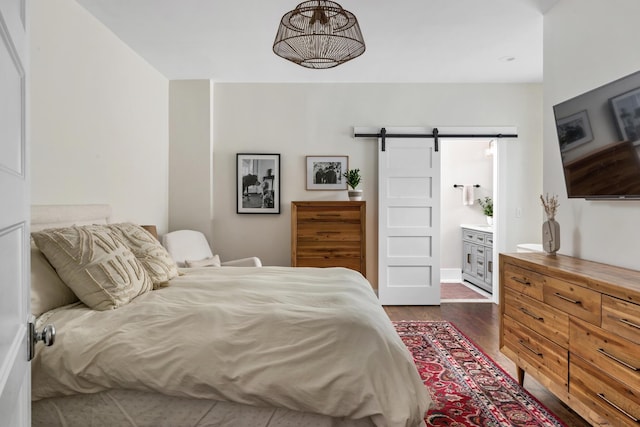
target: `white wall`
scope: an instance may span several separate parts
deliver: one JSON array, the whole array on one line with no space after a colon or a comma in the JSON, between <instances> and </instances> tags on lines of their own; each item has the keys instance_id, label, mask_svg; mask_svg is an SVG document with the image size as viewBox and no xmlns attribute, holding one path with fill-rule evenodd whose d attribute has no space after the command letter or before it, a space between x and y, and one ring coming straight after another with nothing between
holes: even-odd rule
<instances>
[{"instance_id":1,"label":"white wall","mask_svg":"<svg viewBox=\"0 0 640 427\"><path fill-rule=\"evenodd\" d=\"M201 231L208 236L215 249L215 242L211 241L214 210L213 201L213 185L212 96L213 86L210 80L178 80L170 82L169 101L170 128L169 195L169 230L192 229Z\"/></svg>"},{"instance_id":2,"label":"white wall","mask_svg":"<svg viewBox=\"0 0 640 427\"><path fill-rule=\"evenodd\" d=\"M544 189L545 193L560 195L560 206L556 217L561 227L561 253L595 261L636 269L640 269L640 227L637 222L640 217L640 201L589 201L578 199L567 199L562 170L552 108L556 104L631 73L640 70L640 57L637 44L637 18L640 14L640 3L636 0L563 0L544 16Z\"/></svg>"},{"instance_id":3,"label":"white wall","mask_svg":"<svg viewBox=\"0 0 640 427\"><path fill-rule=\"evenodd\" d=\"M168 223L168 81L73 0L37 0L30 3L31 37L30 57L31 63L30 90L32 150L31 155L31 199L34 204L107 203L112 205L115 221L125 220L157 225L160 232L166 231Z\"/></svg>"},{"instance_id":4,"label":"white wall","mask_svg":"<svg viewBox=\"0 0 640 427\"><path fill-rule=\"evenodd\" d=\"M266 265L290 265L290 201L295 200L347 199L344 192L305 191L305 155L349 155L350 167L361 169L364 175L362 186L367 204L367 228L368 278L377 286L377 146L374 140L352 139L353 126L517 126L520 138L504 143L508 174L508 193L503 200L510 215L502 219L511 223L507 238L507 249L514 251L517 243L538 240L540 213L538 199L541 188L541 86L537 84L215 84L214 111L214 193L215 215L213 230L218 250L223 259L254 255L260 256ZM282 173L282 203L280 215L236 215L235 155L241 153L280 153ZM524 212L521 217L515 218L516 206ZM206 160L193 159L193 167Z\"/></svg>"}]
</instances>

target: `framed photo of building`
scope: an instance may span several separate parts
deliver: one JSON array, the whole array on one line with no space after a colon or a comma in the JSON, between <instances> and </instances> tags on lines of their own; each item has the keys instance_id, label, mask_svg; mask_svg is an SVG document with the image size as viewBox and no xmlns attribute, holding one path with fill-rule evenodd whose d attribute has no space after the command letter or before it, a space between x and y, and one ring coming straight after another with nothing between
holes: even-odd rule
<instances>
[{"instance_id":1,"label":"framed photo of building","mask_svg":"<svg viewBox=\"0 0 640 427\"><path fill-rule=\"evenodd\" d=\"M280 154L261 154L237 153L237 214L280 214Z\"/></svg>"},{"instance_id":2,"label":"framed photo of building","mask_svg":"<svg viewBox=\"0 0 640 427\"><path fill-rule=\"evenodd\" d=\"M307 174L306 185L306 190L347 190L346 178L342 175L348 170L348 156L306 156L306 170Z\"/></svg>"}]
</instances>

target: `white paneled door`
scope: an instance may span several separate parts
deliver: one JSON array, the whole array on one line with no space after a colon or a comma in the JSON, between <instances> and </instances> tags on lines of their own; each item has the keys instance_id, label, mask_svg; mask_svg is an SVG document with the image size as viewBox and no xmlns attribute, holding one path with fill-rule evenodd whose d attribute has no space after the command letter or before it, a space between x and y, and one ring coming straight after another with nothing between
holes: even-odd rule
<instances>
[{"instance_id":1,"label":"white paneled door","mask_svg":"<svg viewBox=\"0 0 640 427\"><path fill-rule=\"evenodd\" d=\"M0 216L0 426L25 427L30 426L30 366L27 355L27 344L29 309L29 190L27 168L26 73L27 49L25 0L0 0Z\"/></svg>"},{"instance_id":2,"label":"white paneled door","mask_svg":"<svg viewBox=\"0 0 640 427\"><path fill-rule=\"evenodd\" d=\"M378 289L380 302L384 305L440 305L440 153L436 151L434 138L386 138L383 151L381 137L378 142L379 146L379 268ZM431 134L431 129L421 129L420 134ZM395 134L400 132L387 130Z\"/></svg>"}]
</instances>

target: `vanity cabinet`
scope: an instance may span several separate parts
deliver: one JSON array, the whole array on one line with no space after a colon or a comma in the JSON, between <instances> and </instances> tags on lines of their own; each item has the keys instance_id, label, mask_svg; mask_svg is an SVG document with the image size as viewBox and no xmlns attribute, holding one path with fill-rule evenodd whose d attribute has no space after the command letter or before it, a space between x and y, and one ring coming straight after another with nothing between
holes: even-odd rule
<instances>
[{"instance_id":1,"label":"vanity cabinet","mask_svg":"<svg viewBox=\"0 0 640 427\"><path fill-rule=\"evenodd\" d=\"M474 228L471 226L462 226L462 246L463 250L462 257L462 279L467 281L477 286L487 292L492 293L493 259L493 233L490 231L482 231L480 227Z\"/></svg>"},{"instance_id":2,"label":"vanity cabinet","mask_svg":"<svg viewBox=\"0 0 640 427\"><path fill-rule=\"evenodd\" d=\"M519 253L515 254L500 254L500 350L516 364L519 384L523 383L525 372L535 378L565 403L594 426L637 426L640 418L640 272L560 255L552 256L542 253Z\"/></svg>"}]
</instances>

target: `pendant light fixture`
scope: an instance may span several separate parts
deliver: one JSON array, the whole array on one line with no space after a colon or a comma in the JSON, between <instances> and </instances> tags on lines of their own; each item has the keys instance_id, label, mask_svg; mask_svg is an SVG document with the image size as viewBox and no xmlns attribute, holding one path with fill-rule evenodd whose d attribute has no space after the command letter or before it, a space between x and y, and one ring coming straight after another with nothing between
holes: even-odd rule
<instances>
[{"instance_id":1,"label":"pendant light fixture","mask_svg":"<svg viewBox=\"0 0 640 427\"><path fill-rule=\"evenodd\" d=\"M273 46L273 50L276 55L307 68L318 69L325 69L334 67L357 57L365 51L365 45L358 22L354 14L345 10L336 2L325 0L312 0L301 3L293 10L288 12L282 17Z\"/></svg>"}]
</instances>

